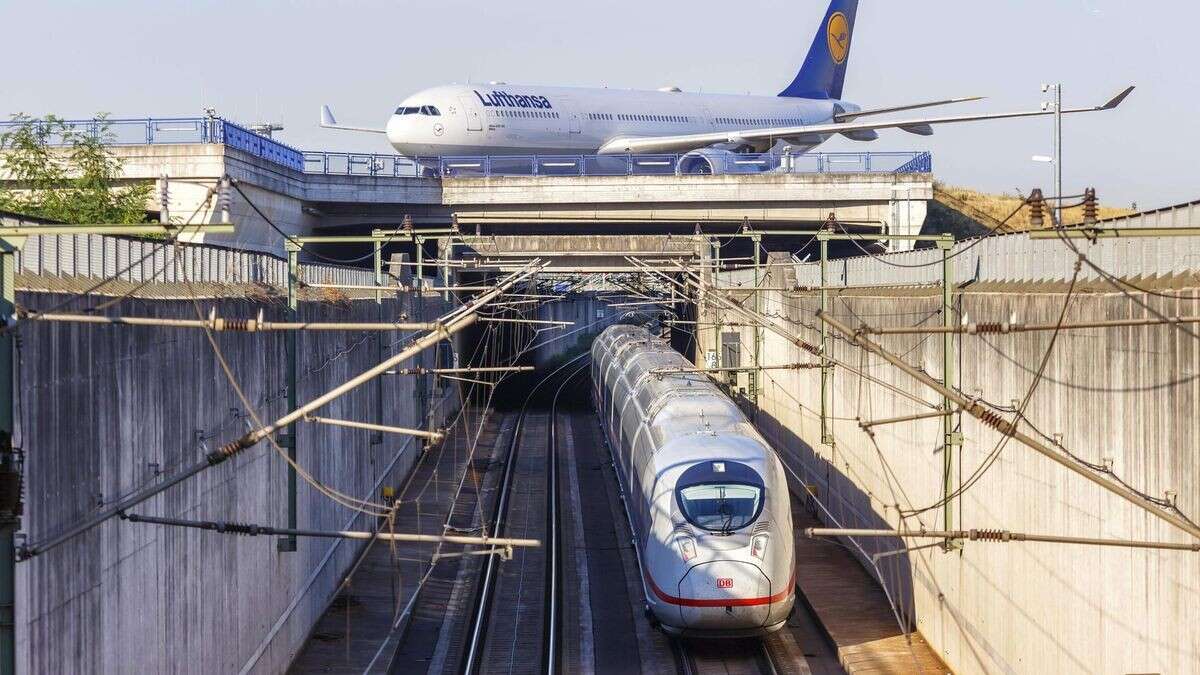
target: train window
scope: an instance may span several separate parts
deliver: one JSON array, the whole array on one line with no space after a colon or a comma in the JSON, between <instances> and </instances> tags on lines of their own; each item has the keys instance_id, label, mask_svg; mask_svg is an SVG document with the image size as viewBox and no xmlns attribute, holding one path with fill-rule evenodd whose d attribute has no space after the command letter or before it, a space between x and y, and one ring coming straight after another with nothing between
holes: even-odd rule
<instances>
[{"instance_id":1,"label":"train window","mask_svg":"<svg viewBox=\"0 0 1200 675\"><path fill-rule=\"evenodd\" d=\"M762 489L755 485L729 484L704 484L688 486L679 490L679 501L681 509L688 520L697 526L715 532L730 532L743 528L754 521L761 507Z\"/></svg>"},{"instance_id":2,"label":"train window","mask_svg":"<svg viewBox=\"0 0 1200 675\"><path fill-rule=\"evenodd\" d=\"M761 477L750 467L739 462L729 461L703 461L695 464L684 471L677 481L676 495L679 508L686 519L694 525L709 531L726 534L748 526L758 518L762 510L765 487Z\"/></svg>"}]
</instances>

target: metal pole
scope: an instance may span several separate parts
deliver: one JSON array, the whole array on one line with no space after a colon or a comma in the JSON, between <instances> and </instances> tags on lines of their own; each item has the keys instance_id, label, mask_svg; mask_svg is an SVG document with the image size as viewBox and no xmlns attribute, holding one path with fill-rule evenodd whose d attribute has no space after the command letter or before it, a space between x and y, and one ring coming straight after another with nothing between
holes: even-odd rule
<instances>
[{"instance_id":1,"label":"metal pole","mask_svg":"<svg viewBox=\"0 0 1200 675\"><path fill-rule=\"evenodd\" d=\"M945 414L943 418L943 489L944 530L952 530L954 524L953 505L951 497L954 491L953 463L955 454L955 446L962 443L955 431L957 416L951 413L953 405L949 397L943 395L942 409ZM953 276L953 261L951 254L954 242L953 237L936 242L942 253L942 326L947 327L952 326L953 296L954 287ZM954 354L953 335L947 331L943 336L943 353L942 384L948 389L954 388Z\"/></svg>"},{"instance_id":2,"label":"metal pole","mask_svg":"<svg viewBox=\"0 0 1200 675\"><path fill-rule=\"evenodd\" d=\"M1056 192L1055 222L1057 226L1062 227L1063 164L1063 156L1062 93L1062 83L1054 84L1056 101L1055 106L1055 170Z\"/></svg>"},{"instance_id":3,"label":"metal pole","mask_svg":"<svg viewBox=\"0 0 1200 675\"><path fill-rule=\"evenodd\" d=\"M1160 318L1105 320L1058 324L1051 323L1037 324L1025 324L1005 322L975 323L937 327L889 327L881 328L871 327L862 329L864 333L876 335L933 334L943 333L948 334L982 335L987 334L1005 334L1046 331L1060 331L1130 327L1141 327L1200 323L1200 316L1189 315Z\"/></svg>"},{"instance_id":4,"label":"metal pole","mask_svg":"<svg viewBox=\"0 0 1200 675\"><path fill-rule=\"evenodd\" d=\"M940 411L924 413L866 421L860 421L859 426L865 431L869 431L872 427L916 421L928 419L946 417L948 413Z\"/></svg>"},{"instance_id":5,"label":"metal pole","mask_svg":"<svg viewBox=\"0 0 1200 675\"><path fill-rule=\"evenodd\" d=\"M305 421L314 423L380 432L415 436L438 442L444 437L444 433L399 427L328 418L315 416L308 416Z\"/></svg>"},{"instance_id":6,"label":"metal pole","mask_svg":"<svg viewBox=\"0 0 1200 675\"><path fill-rule=\"evenodd\" d=\"M422 543L443 543L469 545L511 547L541 547L541 540L461 535L437 535L358 531L302 530L291 528L275 528L268 526L216 521L201 521L156 517L133 514L124 514L123 519L133 523L143 523L182 527L249 536L265 534L287 533L291 536L296 536Z\"/></svg>"},{"instance_id":7,"label":"metal pole","mask_svg":"<svg viewBox=\"0 0 1200 675\"><path fill-rule=\"evenodd\" d=\"M1006 543L1017 541L1028 542L1057 543L1128 548L1143 548L1200 552L1200 543L1180 543L1046 535L997 530L987 530L981 529L938 531L920 530L849 529L830 528L807 528L803 531L807 537L835 537L842 536L854 538L942 538L985 542Z\"/></svg>"},{"instance_id":8,"label":"metal pole","mask_svg":"<svg viewBox=\"0 0 1200 675\"><path fill-rule=\"evenodd\" d=\"M417 235L413 237L415 243L416 273L413 285L415 292L413 296L413 308L414 316L421 317L424 311L424 282L423 278L424 266L424 237ZM416 382L415 387L418 400L418 422L424 424L428 430L432 430L432 393L431 386L432 378L424 377ZM424 365L426 357L423 352L415 362L420 368Z\"/></svg>"},{"instance_id":9,"label":"metal pole","mask_svg":"<svg viewBox=\"0 0 1200 675\"><path fill-rule=\"evenodd\" d=\"M6 331L0 334L0 674L7 675L15 673L15 570L16 554L14 536L20 525L22 470L19 452L12 447L12 436L14 429L14 391L16 376L13 335ZM24 241L24 237L0 240L0 319L6 323L12 318L15 308L15 251Z\"/></svg>"},{"instance_id":10,"label":"metal pole","mask_svg":"<svg viewBox=\"0 0 1200 675\"><path fill-rule=\"evenodd\" d=\"M294 410L298 404L298 334L294 331L288 331L285 336L286 381L287 393L287 410ZM288 259L287 315L290 321L298 323L298 301L297 292L300 284L298 256L301 246L289 241L284 241ZM287 468L287 527L294 530L298 525L297 474L293 466L290 462ZM289 459L293 462L298 462L297 426L289 423L285 434L277 442L286 449ZM277 540L277 552L296 552L299 545L295 535L286 535Z\"/></svg>"},{"instance_id":11,"label":"metal pole","mask_svg":"<svg viewBox=\"0 0 1200 675\"><path fill-rule=\"evenodd\" d=\"M441 271L442 281L442 285L447 290L443 290L443 301L449 302L450 298L450 290L449 289L452 285L450 278L450 268L447 262L451 254L453 248L451 239L447 237L438 239L438 246L439 258L442 262Z\"/></svg>"},{"instance_id":12,"label":"metal pole","mask_svg":"<svg viewBox=\"0 0 1200 675\"><path fill-rule=\"evenodd\" d=\"M834 440L829 427L830 406L831 368L828 356L829 348L829 327L823 323L821 327L820 345L821 359L821 394L820 417L821 443L832 446ZM828 311L829 296L828 285L828 244L829 240L827 234L818 234L820 262L820 277L821 281L820 300L820 312Z\"/></svg>"},{"instance_id":13,"label":"metal pole","mask_svg":"<svg viewBox=\"0 0 1200 675\"><path fill-rule=\"evenodd\" d=\"M373 243L373 260L375 284L382 287L384 280L382 255L383 239L376 239ZM376 399L377 421L380 426L384 425L384 378L377 378L376 385ZM375 333L374 338L376 344L377 360L382 362L386 357L383 336ZM383 298L382 291L376 290L375 295L378 321L384 322L384 313L382 304ZM383 433L376 433L369 437L369 446L379 445L383 444ZM385 234L380 230L372 230L372 237L381 237ZM374 464L374 455L370 458Z\"/></svg>"},{"instance_id":14,"label":"metal pole","mask_svg":"<svg viewBox=\"0 0 1200 675\"><path fill-rule=\"evenodd\" d=\"M759 393L761 374L758 369L761 364L761 353L765 340L764 330L761 325L756 325L753 329L754 343L754 351L753 362L755 370L748 372L748 377L751 390L751 396L756 408L759 402ZM761 255L761 236L756 236L751 239L753 248L754 266L754 284L756 289L762 282L760 253ZM763 294L757 291L754 296L755 313L760 316L763 312Z\"/></svg>"},{"instance_id":15,"label":"metal pole","mask_svg":"<svg viewBox=\"0 0 1200 675\"><path fill-rule=\"evenodd\" d=\"M716 287L719 283L722 262L720 238L714 237L710 241L714 264L710 267L710 276L711 286ZM724 329L723 322L723 315L715 312L714 335L714 346L717 356L715 363L720 366L723 347L721 343ZM702 309L706 303L705 291L700 290L700 306L697 311L697 320L699 323Z\"/></svg>"}]
</instances>

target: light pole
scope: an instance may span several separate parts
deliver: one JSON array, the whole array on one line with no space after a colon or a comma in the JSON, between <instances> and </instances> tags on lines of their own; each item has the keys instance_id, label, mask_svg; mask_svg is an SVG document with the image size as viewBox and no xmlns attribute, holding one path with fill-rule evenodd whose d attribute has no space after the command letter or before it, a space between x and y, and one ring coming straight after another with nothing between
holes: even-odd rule
<instances>
[{"instance_id":1,"label":"light pole","mask_svg":"<svg viewBox=\"0 0 1200 675\"><path fill-rule=\"evenodd\" d=\"M1062 83L1042 84L1042 93L1054 91L1054 102L1042 102L1043 111L1053 106L1054 112L1054 158L1053 156L1055 189L1054 199L1055 203L1054 214L1055 225L1061 226L1063 188L1062 188Z\"/></svg>"}]
</instances>

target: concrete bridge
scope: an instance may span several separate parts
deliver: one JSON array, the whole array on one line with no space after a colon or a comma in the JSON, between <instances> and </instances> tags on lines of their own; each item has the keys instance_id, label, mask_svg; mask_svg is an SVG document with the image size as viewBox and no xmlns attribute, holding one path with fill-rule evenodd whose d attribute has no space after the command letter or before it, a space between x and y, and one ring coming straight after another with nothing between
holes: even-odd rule
<instances>
[{"instance_id":1,"label":"concrete bridge","mask_svg":"<svg viewBox=\"0 0 1200 675\"><path fill-rule=\"evenodd\" d=\"M734 228L746 221L761 228L813 227L835 212L839 221L890 234L917 234L925 220L928 201L933 198L932 177L927 173L804 173L697 176L653 175L607 176L510 176L429 178L305 172L223 143L183 143L114 146L114 152L124 163L124 178L131 181L169 181L167 210L173 219L216 222L216 202L204 203L209 189L226 174L236 180L246 196L234 193L230 211L239 228L234 235L209 235L207 242L278 254L283 252L281 231L290 235L350 233L397 225L408 216L415 225L448 225L454 217L465 230L510 233L570 231L601 234L691 232L698 225L708 230L720 227ZM161 211L158 189L146 209ZM906 250L907 243L894 241L893 250Z\"/></svg>"}]
</instances>

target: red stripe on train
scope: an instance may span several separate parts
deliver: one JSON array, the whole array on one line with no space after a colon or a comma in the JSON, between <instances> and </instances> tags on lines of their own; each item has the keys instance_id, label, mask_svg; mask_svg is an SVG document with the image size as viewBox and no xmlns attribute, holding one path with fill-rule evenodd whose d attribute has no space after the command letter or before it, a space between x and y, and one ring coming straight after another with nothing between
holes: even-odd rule
<instances>
[{"instance_id":1,"label":"red stripe on train","mask_svg":"<svg viewBox=\"0 0 1200 675\"><path fill-rule=\"evenodd\" d=\"M656 596L664 602L675 605L691 607L717 607L740 606L754 606L779 603L786 599L795 586L796 570L794 565L790 579L786 588L778 594L753 598L705 599L684 598L673 596L663 591L650 576L648 572L644 572L644 577Z\"/></svg>"}]
</instances>

